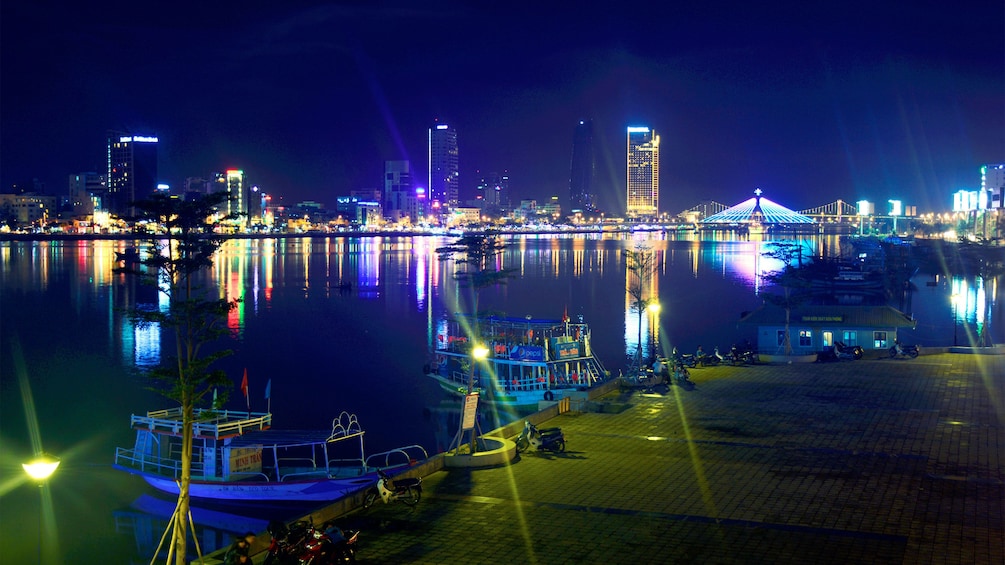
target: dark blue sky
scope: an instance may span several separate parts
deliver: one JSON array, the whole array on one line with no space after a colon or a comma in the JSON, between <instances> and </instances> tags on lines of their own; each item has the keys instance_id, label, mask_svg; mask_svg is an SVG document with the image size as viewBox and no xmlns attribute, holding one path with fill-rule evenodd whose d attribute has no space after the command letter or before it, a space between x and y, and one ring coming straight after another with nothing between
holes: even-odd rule
<instances>
[{"instance_id":1,"label":"dark blue sky","mask_svg":"<svg viewBox=\"0 0 1005 565\"><path fill-rule=\"evenodd\" d=\"M255 183L293 203L308 198L332 204L336 195L379 184L384 160L409 158L417 175L425 177L425 131L434 118L453 124L459 132L462 196L473 186L475 171L509 170L515 197L567 196L573 127L581 117L595 120L600 202L616 214L623 208L625 125L653 126L662 136L661 208L675 213L708 197L731 205L749 197L757 186L771 199L799 210L836 200L901 198L924 211L949 207L951 191L979 186L979 164L1005 161L1005 5L1000 0L949 2L848 2L704 3L700 6L643 8L627 1L600 8L588 3L499 3L477 8L457 2L289 2L216 6L212 3L71 3L7 0L0 7L0 178L4 186L38 176L52 191L64 189L66 174L103 168L105 131L120 128L159 136L161 179L177 186L184 178L230 167L243 168Z\"/></svg>"}]
</instances>

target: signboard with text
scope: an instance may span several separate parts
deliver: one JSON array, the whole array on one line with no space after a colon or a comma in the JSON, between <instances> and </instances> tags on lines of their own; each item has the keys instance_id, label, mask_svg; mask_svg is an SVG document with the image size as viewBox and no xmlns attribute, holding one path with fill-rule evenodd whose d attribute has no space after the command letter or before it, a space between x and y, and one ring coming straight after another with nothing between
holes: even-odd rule
<instances>
[{"instance_id":1,"label":"signboard with text","mask_svg":"<svg viewBox=\"0 0 1005 565\"><path fill-rule=\"evenodd\" d=\"M462 430L466 431L474 429L475 425L476 413L479 394L473 393L466 395L463 409L462 426Z\"/></svg>"},{"instance_id":2,"label":"signboard with text","mask_svg":"<svg viewBox=\"0 0 1005 565\"><path fill-rule=\"evenodd\" d=\"M557 359L564 359L573 358L581 356L580 349L580 342L576 341L571 342L555 343L553 348L554 354Z\"/></svg>"},{"instance_id":3,"label":"signboard with text","mask_svg":"<svg viewBox=\"0 0 1005 565\"><path fill-rule=\"evenodd\" d=\"M510 355L512 359L530 361L544 361L545 359L544 348L539 346L517 346L512 350Z\"/></svg>"},{"instance_id":4,"label":"signboard with text","mask_svg":"<svg viewBox=\"0 0 1005 565\"><path fill-rule=\"evenodd\" d=\"M229 469L231 474L242 473L262 473L262 447L258 446L245 448L234 448L230 450L229 463Z\"/></svg>"}]
</instances>

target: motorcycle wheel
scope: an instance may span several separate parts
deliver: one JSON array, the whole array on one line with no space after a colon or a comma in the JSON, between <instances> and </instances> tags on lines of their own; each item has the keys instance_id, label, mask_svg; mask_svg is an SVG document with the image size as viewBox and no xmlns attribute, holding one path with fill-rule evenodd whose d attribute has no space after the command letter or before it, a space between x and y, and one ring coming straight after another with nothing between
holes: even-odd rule
<instances>
[{"instance_id":1,"label":"motorcycle wheel","mask_svg":"<svg viewBox=\"0 0 1005 565\"><path fill-rule=\"evenodd\" d=\"M891 358L895 358L897 355L896 349L895 348L891 348L889 351L889 355Z\"/></svg>"},{"instance_id":2,"label":"motorcycle wheel","mask_svg":"<svg viewBox=\"0 0 1005 565\"><path fill-rule=\"evenodd\" d=\"M336 551L333 557L332 563L355 563L354 551L349 548L345 547L339 547Z\"/></svg>"},{"instance_id":3,"label":"motorcycle wheel","mask_svg":"<svg viewBox=\"0 0 1005 565\"><path fill-rule=\"evenodd\" d=\"M516 449L518 453L524 453L529 446L529 443L527 439L523 437L517 439L516 444Z\"/></svg>"},{"instance_id":4,"label":"motorcycle wheel","mask_svg":"<svg viewBox=\"0 0 1005 565\"><path fill-rule=\"evenodd\" d=\"M919 354L917 350L912 350L908 352L908 354L912 359L917 358Z\"/></svg>"},{"instance_id":5,"label":"motorcycle wheel","mask_svg":"<svg viewBox=\"0 0 1005 565\"><path fill-rule=\"evenodd\" d=\"M409 506L414 506L420 501L421 497L421 490L409 488L406 494L401 497L402 502Z\"/></svg>"},{"instance_id":6,"label":"motorcycle wheel","mask_svg":"<svg viewBox=\"0 0 1005 565\"><path fill-rule=\"evenodd\" d=\"M364 509L370 508L375 502L378 497L378 493L372 488L366 495L364 501Z\"/></svg>"},{"instance_id":7,"label":"motorcycle wheel","mask_svg":"<svg viewBox=\"0 0 1005 565\"><path fill-rule=\"evenodd\" d=\"M864 354L861 348L855 348L853 351L854 359L858 360L862 359L862 358Z\"/></svg>"},{"instance_id":8,"label":"motorcycle wheel","mask_svg":"<svg viewBox=\"0 0 1005 565\"><path fill-rule=\"evenodd\" d=\"M566 448L566 442L563 440L559 440L559 441L555 443L555 447L554 451L559 452L564 452Z\"/></svg>"}]
</instances>

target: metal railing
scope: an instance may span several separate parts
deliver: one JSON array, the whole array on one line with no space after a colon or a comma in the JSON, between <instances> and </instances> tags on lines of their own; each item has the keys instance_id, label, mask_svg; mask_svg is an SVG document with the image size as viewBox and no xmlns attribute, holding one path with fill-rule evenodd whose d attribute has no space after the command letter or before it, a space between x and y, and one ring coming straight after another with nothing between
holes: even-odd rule
<instances>
[{"instance_id":1,"label":"metal railing","mask_svg":"<svg viewBox=\"0 0 1005 565\"><path fill-rule=\"evenodd\" d=\"M418 445L410 445L371 455L366 458L366 467L376 467L385 468L400 465L410 465L417 461L423 461L428 459L428 454L424 448ZM380 464L380 458L383 458L383 464ZM393 457L395 461L391 461ZM396 462L400 459L400 463Z\"/></svg>"}]
</instances>

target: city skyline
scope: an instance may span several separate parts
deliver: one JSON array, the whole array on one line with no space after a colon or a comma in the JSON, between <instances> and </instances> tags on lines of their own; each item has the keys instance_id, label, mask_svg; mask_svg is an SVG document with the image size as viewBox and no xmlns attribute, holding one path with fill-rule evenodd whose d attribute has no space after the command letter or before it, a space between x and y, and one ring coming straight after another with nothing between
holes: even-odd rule
<instances>
[{"instance_id":1,"label":"city skyline","mask_svg":"<svg viewBox=\"0 0 1005 565\"><path fill-rule=\"evenodd\" d=\"M238 12L215 6L171 8L153 19L141 11L14 2L3 4L0 176L4 186L39 177L51 193L61 191L68 174L103 170L104 132L115 129L159 136L159 178L177 188L186 179L232 168L248 171L265 192L284 196L286 204L308 199L332 204L337 195L380 186L385 161L410 160L414 178L425 179L427 128L438 117L459 131L461 201L470 196L480 171L509 170L513 200L568 196L575 124L593 120L596 204L611 214L625 213L624 127L643 122L661 133L660 210L674 213L703 199L740 202L757 186L796 209L821 203L811 197L823 193L848 200L901 198L923 209L945 209L954 190L980 188L980 165L1005 162L1005 64L1001 45L1005 6L992 2L904 7L879 3L820 8L789 2L762 8L733 3L655 8L642 21L624 9L513 8L473 7L449 2L418 8L408 4L248 7ZM485 35L486 25L505 33Z\"/></svg>"}]
</instances>

